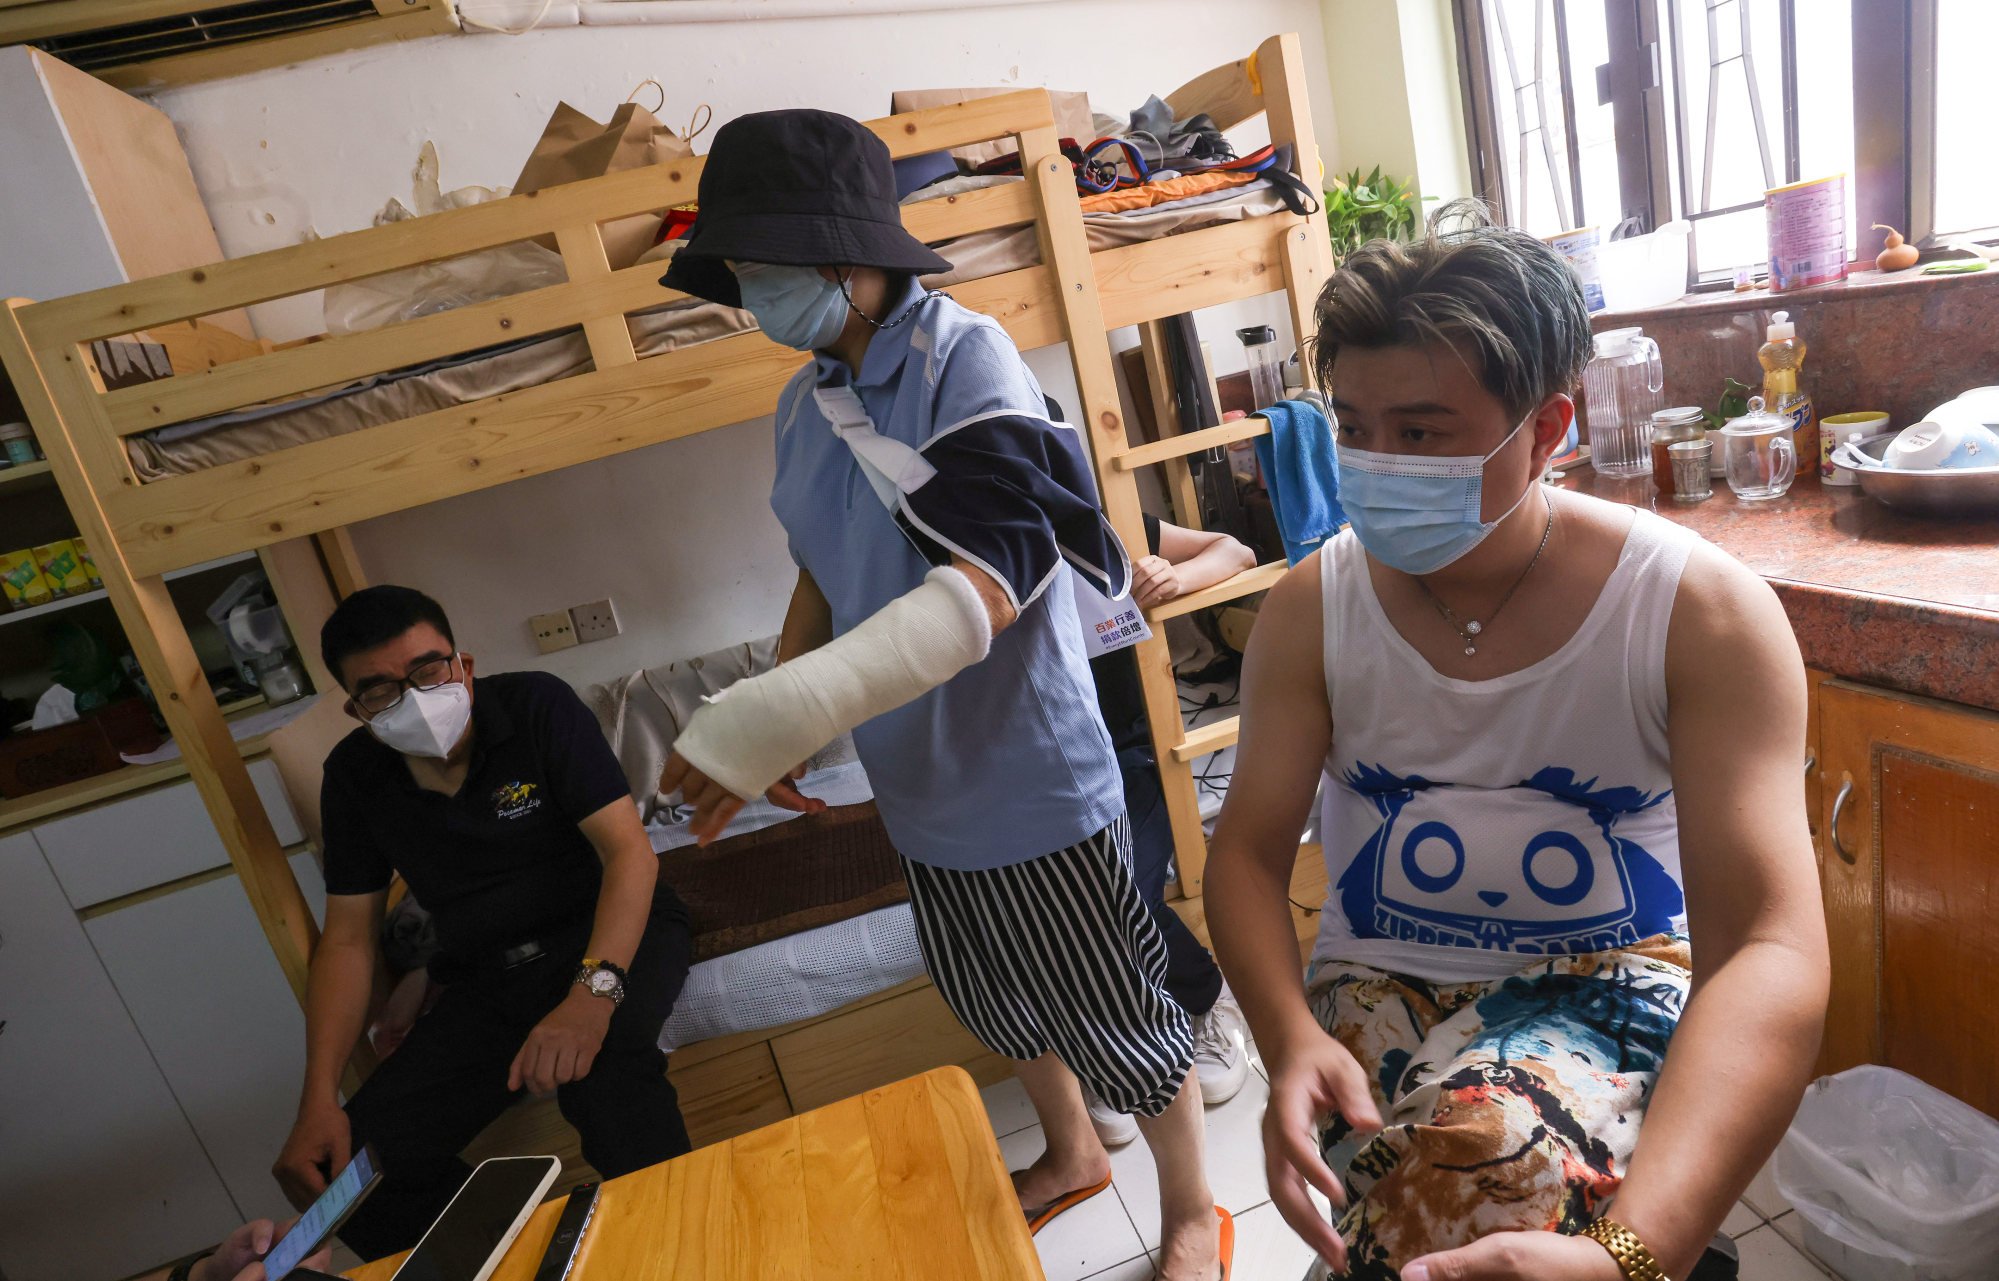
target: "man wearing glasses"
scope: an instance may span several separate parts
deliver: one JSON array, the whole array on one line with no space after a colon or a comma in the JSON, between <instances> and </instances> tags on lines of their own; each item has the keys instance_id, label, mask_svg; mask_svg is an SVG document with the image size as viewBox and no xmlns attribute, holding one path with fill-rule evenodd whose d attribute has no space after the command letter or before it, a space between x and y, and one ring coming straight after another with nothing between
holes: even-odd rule
<instances>
[{"instance_id":1,"label":"man wearing glasses","mask_svg":"<svg viewBox=\"0 0 1999 1281\"><path fill-rule=\"evenodd\" d=\"M448 620L435 600L408 588L377 585L346 598L321 630L324 662L349 696L345 709L363 725L338 744L326 762L322 794L327 922L311 964L306 1005L307 1065L298 1118L273 1171L289 1196L303 1208L365 1141L380 1155L384 1181L340 1231L349 1248L370 1259L413 1246L470 1173L457 1154L524 1089L556 1096L591 1165L607 1179L684 1153L691 1147L656 1039L686 976L692 946L686 909L664 881L621 770L590 711L563 681L541 672L473 676L473 657L457 651ZM377 937L394 873L432 915L440 949L429 972L445 990L343 1109L338 1094L344 1064L366 1027L376 969Z\"/></svg>"}]
</instances>

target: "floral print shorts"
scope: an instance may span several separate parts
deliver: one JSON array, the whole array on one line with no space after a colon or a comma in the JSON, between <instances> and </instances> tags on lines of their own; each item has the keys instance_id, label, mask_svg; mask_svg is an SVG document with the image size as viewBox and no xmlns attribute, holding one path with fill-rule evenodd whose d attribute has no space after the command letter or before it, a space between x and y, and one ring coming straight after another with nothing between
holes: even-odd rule
<instances>
[{"instance_id":1,"label":"floral print shorts","mask_svg":"<svg viewBox=\"0 0 1999 1281\"><path fill-rule=\"evenodd\" d=\"M1406 1261L1508 1230L1578 1231L1600 1216L1620 1184L1692 978L1687 939L1662 934L1622 950L1549 958L1498 981L1437 984L1352 963L1324 962L1309 976L1307 996L1318 1022L1356 1057L1369 1075L1386 1128L1376 1136L1351 1135L1338 1119L1321 1136L1332 1169L1341 1171L1350 1202L1338 1225L1350 1251L1348 1276L1361 1281L1393 1281Z\"/></svg>"}]
</instances>

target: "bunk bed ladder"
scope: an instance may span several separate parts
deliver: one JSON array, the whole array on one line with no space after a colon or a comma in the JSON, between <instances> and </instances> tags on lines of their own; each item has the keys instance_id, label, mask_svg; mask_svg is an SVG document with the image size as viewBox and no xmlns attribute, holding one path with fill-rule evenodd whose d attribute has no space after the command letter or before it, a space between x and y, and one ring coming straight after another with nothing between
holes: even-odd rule
<instances>
[{"instance_id":1,"label":"bunk bed ladder","mask_svg":"<svg viewBox=\"0 0 1999 1281\"><path fill-rule=\"evenodd\" d=\"M1190 898L1201 896L1208 852L1193 767L1198 759L1238 741L1239 716L1189 730L1185 727L1163 623L1167 620L1267 591L1289 568L1282 560L1255 566L1223 582L1145 611L1154 634L1135 649L1175 849L1180 895ZM1188 458L1207 450L1268 434L1268 421L1255 416L1195 431L1179 432L1160 320L1140 324L1140 346L1161 438L1154 443L1131 445L1119 420L1113 430L1078 374L1092 430L1099 485L1105 510L1129 548L1144 548L1136 478L1143 467L1160 466L1177 523L1199 528L1201 510ZM1273 144L1292 144L1300 177L1315 187L1320 178L1317 147L1305 103L1302 53L1296 36L1278 36L1235 67L1242 77L1241 116L1264 110ZM1313 305L1332 268L1331 252L1322 215L1286 220L1277 254L1295 336L1311 334ZM1109 378L1109 352L1102 344L1098 352Z\"/></svg>"}]
</instances>

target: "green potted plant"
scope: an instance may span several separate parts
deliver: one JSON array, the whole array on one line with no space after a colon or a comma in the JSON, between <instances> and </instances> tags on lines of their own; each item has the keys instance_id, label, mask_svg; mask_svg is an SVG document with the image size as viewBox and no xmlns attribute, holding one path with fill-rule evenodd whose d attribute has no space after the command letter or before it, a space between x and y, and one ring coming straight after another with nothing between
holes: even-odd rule
<instances>
[{"instance_id":1,"label":"green potted plant","mask_svg":"<svg viewBox=\"0 0 1999 1281\"><path fill-rule=\"evenodd\" d=\"M1357 168L1344 177L1335 177L1332 188L1324 193L1324 205L1335 261L1341 260L1372 239L1413 240L1420 225L1420 200L1413 190L1413 182L1385 178L1378 164L1364 177Z\"/></svg>"}]
</instances>

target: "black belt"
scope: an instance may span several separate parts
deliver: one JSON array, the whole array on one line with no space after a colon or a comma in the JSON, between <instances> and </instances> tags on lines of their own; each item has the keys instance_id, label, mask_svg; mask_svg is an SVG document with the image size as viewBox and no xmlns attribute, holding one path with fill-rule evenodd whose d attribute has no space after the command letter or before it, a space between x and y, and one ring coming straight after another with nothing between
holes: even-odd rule
<instances>
[{"instance_id":1,"label":"black belt","mask_svg":"<svg viewBox=\"0 0 1999 1281\"><path fill-rule=\"evenodd\" d=\"M593 918L584 917L574 924L548 932L537 938L499 949L489 949L470 954L444 953L436 959L446 975L464 975L509 970L534 962L553 952L586 948ZM450 982L449 977L439 976L439 982Z\"/></svg>"}]
</instances>

